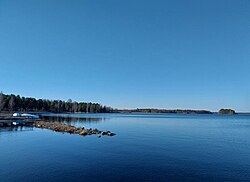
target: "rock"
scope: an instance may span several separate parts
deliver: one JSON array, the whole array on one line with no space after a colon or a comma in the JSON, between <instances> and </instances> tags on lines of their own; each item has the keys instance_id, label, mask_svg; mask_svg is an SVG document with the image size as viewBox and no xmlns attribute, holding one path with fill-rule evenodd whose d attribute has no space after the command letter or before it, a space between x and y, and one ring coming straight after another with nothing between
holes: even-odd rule
<instances>
[{"instance_id":1,"label":"rock","mask_svg":"<svg viewBox=\"0 0 250 182\"><path fill-rule=\"evenodd\" d=\"M110 131L104 131L103 130L102 135L108 135L109 132L110 134Z\"/></svg>"},{"instance_id":2,"label":"rock","mask_svg":"<svg viewBox=\"0 0 250 182\"><path fill-rule=\"evenodd\" d=\"M106 135L110 136L114 136L115 134L110 132Z\"/></svg>"},{"instance_id":3,"label":"rock","mask_svg":"<svg viewBox=\"0 0 250 182\"><path fill-rule=\"evenodd\" d=\"M114 136L116 134L109 132L111 131L100 131L96 128L92 129L79 128L73 127L75 126L68 125L64 123L60 122L48 122L40 121L32 124L34 126L38 128L43 128L51 130L56 132L67 133L74 134L78 134L83 136L95 134L99 134L97 137L100 138L101 136L100 134L110 136Z\"/></svg>"},{"instance_id":4,"label":"rock","mask_svg":"<svg viewBox=\"0 0 250 182\"><path fill-rule=\"evenodd\" d=\"M112 136L116 135L115 134L109 131L104 131L103 130L102 135Z\"/></svg>"},{"instance_id":5,"label":"rock","mask_svg":"<svg viewBox=\"0 0 250 182\"><path fill-rule=\"evenodd\" d=\"M100 134L101 132L97 129L95 128L91 131L95 134Z\"/></svg>"},{"instance_id":6,"label":"rock","mask_svg":"<svg viewBox=\"0 0 250 182\"><path fill-rule=\"evenodd\" d=\"M85 129L81 131L80 134L81 135L83 136L88 135L88 130Z\"/></svg>"}]
</instances>

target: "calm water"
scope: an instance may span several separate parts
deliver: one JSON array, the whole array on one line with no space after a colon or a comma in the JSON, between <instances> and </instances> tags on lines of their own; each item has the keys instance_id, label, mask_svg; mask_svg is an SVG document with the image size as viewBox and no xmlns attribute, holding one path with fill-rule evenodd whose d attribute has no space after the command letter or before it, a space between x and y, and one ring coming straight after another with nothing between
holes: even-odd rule
<instances>
[{"instance_id":1,"label":"calm water","mask_svg":"<svg viewBox=\"0 0 250 182\"><path fill-rule=\"evenodd\" d=\"M77 135L63 134L41 129L24 127L22 128L2 128L0 131L0 182L31 181L41 182L56 181L153 181L250 181L250 115L218 116L220 115L185 115L165 114L147 115L95 114L82 114L80 115L70 115L76 117L73 119L51 117L47 119L64 121L77 126L81 126L103 130L107 129L117 134L115 137L107 137L97 138L95 135L83 137Z\"/></svg>"}]
</instances>

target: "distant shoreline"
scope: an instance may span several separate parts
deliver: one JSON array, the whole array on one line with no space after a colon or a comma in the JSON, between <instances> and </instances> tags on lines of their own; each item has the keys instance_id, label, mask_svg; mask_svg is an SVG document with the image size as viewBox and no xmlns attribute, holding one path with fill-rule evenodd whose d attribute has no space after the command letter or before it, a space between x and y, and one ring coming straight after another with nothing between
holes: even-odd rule
<instances>
[{"instance_id":1,"label":"distant shoreline","mask_svg":"<svg viewBox=\"0 0 250 182\"><path fill-rule=\"evenodd\" d=\"M147 108L123 109L108 107L99 103L85 102L77 102L70 99L68 101L60 100L39 99L28 97L22 97L19 95L9 94L11 95L0 93L0 112L3 111L30 112L34 112L34 113L38 112L59 113L145 113L180 114L217 114L215 113L222 114L237 114L233 109L223 108L217 112L213 112L208 110L200 109L202 110L196 109L167 109Z\"/></svg>"},{"instance_id":2,"label":"distant shoreline","mask_svg":"<svg viewBox=\"0 0 250 182\"><path fill-rule=\"evenodd\" d=\"M211 115L226 115L245 114L250 114L250 113L246 112L240 112L233 114L220 114L219 112L215 112L199 110L166 110L162 112L160 111L162 110L158 110L154 112L147 112L132 110L114 110L113 112L103 113L94 113L76 112L77 113L69 112L57 113L47 112L46 113L51 114L49 113L56 114L176 114L180 115L185 114L189 115L192 114L202 115L206 114ZM26 118L21 118L13 117L13 113L17 112L26 113L37 113L38 115L43 113L43 115L46 112L23 111L1 111L0 114L0 120L13 120L20 119L24 119Z\"/></svg>"},{"instance_id":3,"label":"distant shoreline","mask_svg":"<svg viewBox=\"0 0 250 182\"><path fill-rule=\"evenodd\" d=\"M234 110L230 109L221 109L217 112L213 112L208 110L201 110L183 109L172 109L174 110L168 109L163 109L145 108L141 109L137 108L138 109L114 109L113 112L122 113L153 113L158 114L156 113L167 114L237 114Z\"/></svg>"}]
</instances>

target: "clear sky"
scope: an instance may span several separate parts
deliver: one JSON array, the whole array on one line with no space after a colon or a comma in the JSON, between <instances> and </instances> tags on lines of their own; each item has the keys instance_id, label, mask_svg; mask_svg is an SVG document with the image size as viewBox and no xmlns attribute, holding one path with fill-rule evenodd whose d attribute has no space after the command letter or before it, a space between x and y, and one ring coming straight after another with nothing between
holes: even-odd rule
<instances>
[{"instance_id":1,"label":"clear sky","mask_svg":"<svg viewBox=\"0 0 250 182\"><path fill-rule=\"evenodd\" d=\"M66 100L70 98L77 101L92 101L119 108L134 108L141 107L207 109L215 111L222 107L233 108L239 111L250 111L250 0L244 0L87 0L0 0L0 90L7 94L12 93L39 98L60 99Z\"/></svg>"}]
</instances>

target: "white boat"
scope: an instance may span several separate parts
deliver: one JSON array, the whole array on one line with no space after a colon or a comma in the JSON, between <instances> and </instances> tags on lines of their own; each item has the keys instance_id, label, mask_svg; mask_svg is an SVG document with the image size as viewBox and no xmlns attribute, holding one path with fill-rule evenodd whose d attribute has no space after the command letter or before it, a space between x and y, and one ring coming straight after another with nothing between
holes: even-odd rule
<instances>
[{"instance_id":1,"label":"white boat","mask_svg":"<svg viewBox=\"0 0 250 182\"><path fill-rule=\"evenodd\" d=\"M15 127L18 123L16 122L12 122L12 123Z\"/></svg>"},{"instance_id":2,"label":"white boat","mask_svg":"<svg viewBox=\"0 0 250 182\"><path fill-rule=\"evenodd\" d=\"M13 117L22 117L35 118L39 118L39 116L31 114L25 113L15 113L14 112Z\"/></svg>"},{"instance_id":3,"label":"white boat","mask_svg":"<svg viewBox=\"0 0 250 182\"><path fill-rule=\"evenodd\" d=\"M21 113L15 113L14 112L13 117L21 117Z\"/></svg>"}]
</instances>

